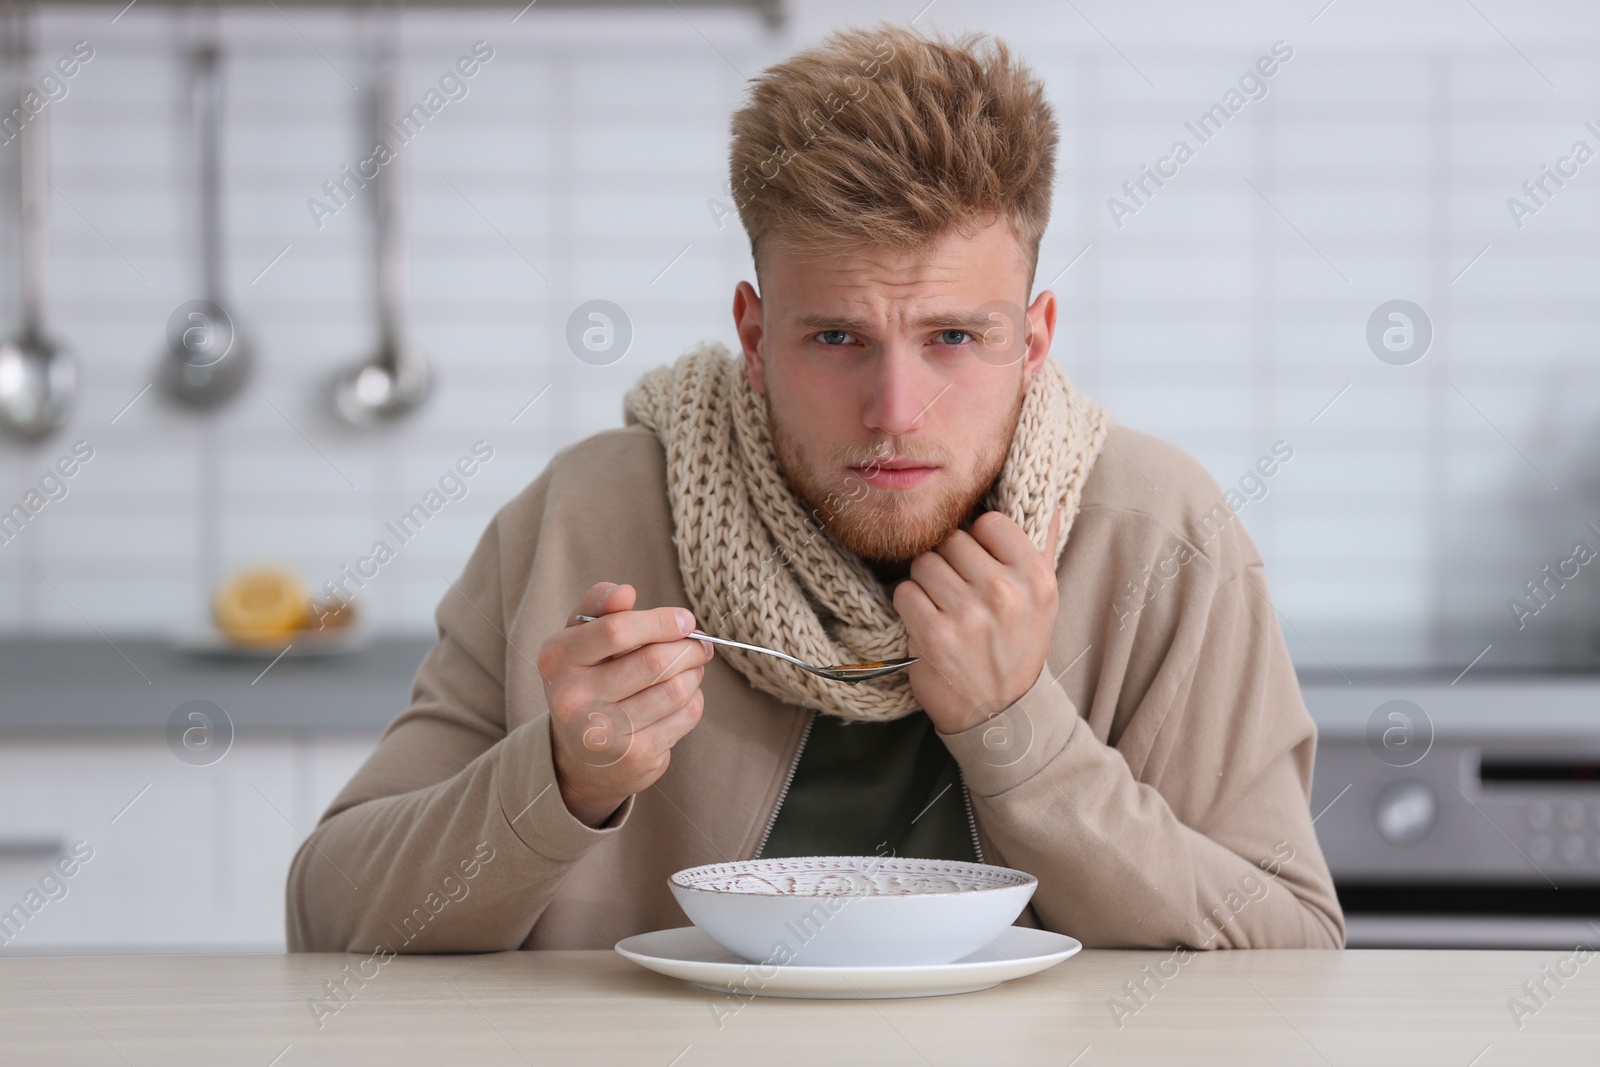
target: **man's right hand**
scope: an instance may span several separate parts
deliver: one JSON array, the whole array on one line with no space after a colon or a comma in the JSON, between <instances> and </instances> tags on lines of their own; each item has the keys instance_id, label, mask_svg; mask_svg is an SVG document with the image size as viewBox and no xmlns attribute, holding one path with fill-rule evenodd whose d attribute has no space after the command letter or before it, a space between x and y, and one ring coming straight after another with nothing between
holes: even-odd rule
<instances>
[{"instance_id":1,"label":"man's right hand","mask_svg":"<svg viewBox=\"0 0 1600 1067\"><path fill-rule=\"evenodd\" d=\"M591 828L602 825L628 797L652 785L668 769L671 748L699 722L704 707L700 685L713 645L684 637L696 624L688 609L669 607L632 611L637 594L633 586L602 582L590 588L564 628L543 642L537 661L549 706L557 784L570 813ZM577 614L596 616L596 622L578 622Z\"/></svg>"}]
</instances>

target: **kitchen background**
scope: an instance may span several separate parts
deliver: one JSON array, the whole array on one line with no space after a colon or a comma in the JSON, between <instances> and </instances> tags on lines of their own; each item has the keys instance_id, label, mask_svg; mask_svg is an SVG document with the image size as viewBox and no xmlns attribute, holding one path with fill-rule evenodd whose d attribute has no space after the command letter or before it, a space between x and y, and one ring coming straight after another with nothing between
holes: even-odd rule
<instances>
[{"instance_id":1,"label":"kitchen background","mask_svg":"<svg viewBox=\"0 0 1600 1067\"><path fill-rule=\"evenodd\" d=\"M374 16L346 5L225 4L215 24L225 87L221 172L227 304L255 356L249 379L232 401L205 413L177 407L155 379L173 312L201 295L191 54L213 23L204 9L145 2L43 5L33 20L33 58L9 74L31 84L83 41L93 52L37 117L47 148L45 327L77 357L78 389L66 426L40 443L0 443L0 511L20 502L80 440L93 456L0 547L0 623L24 663L54 639L107 657L105 694L144 689L175 643L205 643L211 590L237 567L277 560L317 589L385 540L398 550L355 598L365 642L405 639L370 718L322 747L314 716L271 728L272 697L261 696L263 771L249 772L246 728L226 773L166 811L261 808L257 837L210 822L194 834L244 844L206 868L217 918L194 936L107 911L86 930L30 928L35 946L279 947L284 859L394 714L432 629L431 613L492 515L563 446L621 422L620 398L641 372L710 337L732 344L731 292L752 269L726 186L727 125L746 78L838 25L888 20L1000 34L1043 76L1063 129L1055 207L1035 282L1063 300L1056 358L1123 423L1177 442L1247 500L1238 515L1261 550L1289 646L1308 681L1567 672L1600 666L1600 566L1575 559L1578 541L1600 551L1600 159L1600 17L1585 3L1213 3L861 3L413 6L400 17L400 98L409 108L467 55L482 62L398 155L407 212L405 327L436 377L432 395L411 415L375 432L341 424L329 404L330 377L376 349L371 189L341 205L323 186L367 156L366 92L374 83ZM47 715L9 747L11 812L28 811L0 886L21 885L58 835L26 770L56 744ZM590 300L613 301L632 326L626 355L604 366L579 356L567 341L574 312ZM3 327L18 328L17 142L0 143ZM402 546L385 531L480 441L494 451L466 486ZM1280 62L1202 144L1189 128L1268 54ZM38 791L113 775L124 751L94 735L99 754L64 777L39 771ZM1180 138L1199 150L1151 195L1124 192ZM1427 344L1392 352L1379 340L1396 299ZM0 702L49 708L51 688L0 678ZM1293 457L1266 480L1250 472L1281 441ZM149 714L160 723L187 695L177 682ZM124 801L157 772L131 771ZM158 739L148 757L173 762Z\"/></svg>"}]
</instances>

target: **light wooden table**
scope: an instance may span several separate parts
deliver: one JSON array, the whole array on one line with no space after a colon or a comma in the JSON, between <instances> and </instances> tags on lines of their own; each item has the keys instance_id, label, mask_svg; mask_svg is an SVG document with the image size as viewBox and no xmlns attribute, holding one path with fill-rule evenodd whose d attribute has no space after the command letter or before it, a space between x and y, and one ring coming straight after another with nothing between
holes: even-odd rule
<instances>
[{"instance_id":1,"label":"light wooden table","mask_svg":"<svg viewBox=\"0 0 1600 1067\"><path fill-rule=\"evenodd\" d=\"M366 958L355 954L0 958L0 1064L292 1067L303 1064L626 1065L630 1067L695 1067L706 1064L974 1065L1019 1064L1084 1067L1134 1063L1317 1065L1431 1064L1470 1067L1600 1063L1600 956L1592 956L1560 987L1545 977L1551 995L1531 1013L1515 1019L1507 1002L1570 955L1560 952L1374 951L1202 952L1180 966L1165 952L1086 951L1044 973L974 994L913 1000L831 1001L728 999L643 970L609 952L512 952L491 955L393 958L333 1014L318 1019L307 1000ZM1137 1005L1123 987L1164 962L1169 975ZM1139 1010L1114 1015L1111 997Z\"/></svg>"}]
</instances>

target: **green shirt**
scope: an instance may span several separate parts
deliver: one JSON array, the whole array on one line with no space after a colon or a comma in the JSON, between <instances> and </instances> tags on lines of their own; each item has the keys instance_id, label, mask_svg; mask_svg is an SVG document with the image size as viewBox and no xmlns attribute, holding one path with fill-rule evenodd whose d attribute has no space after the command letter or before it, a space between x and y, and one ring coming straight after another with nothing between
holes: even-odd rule
<instances>
[{"instance_id":1,"label":"green shirt","mask_svg":"<svg viewBox=\"0 0 1600 1067\"><path fill-rule=\"evenodd\" d=\"M879 856L977 861L959 767L925 713L919 711L890 722L852 722L814 711L797 767L759 858L825 855Z\"/></svg>"}]
</instances>

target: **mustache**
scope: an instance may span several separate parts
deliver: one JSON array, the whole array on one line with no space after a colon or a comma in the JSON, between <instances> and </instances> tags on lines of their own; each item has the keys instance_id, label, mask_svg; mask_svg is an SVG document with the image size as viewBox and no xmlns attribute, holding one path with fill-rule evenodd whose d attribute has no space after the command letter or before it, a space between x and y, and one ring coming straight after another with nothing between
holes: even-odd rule
<instances>
[{"instance_id":1,"label":"mustache","mask_svg":"<svg viewBox=\"0 0 1600 1067\"><path fill-rule=\"evenodd\" d=\"M848 467L871 468L891 462L904 463L909 462L937 466L947 466L947 454L944 449L930 446L905 447L895 448L885 443L865 451L853 446L837 446L830 450L830 459L839 466Z\"/></svg>"}]
</instances>

